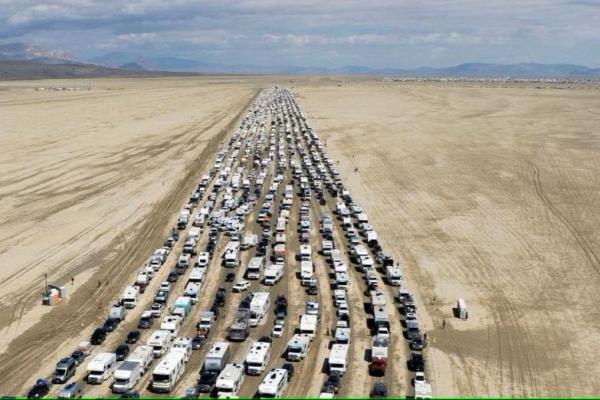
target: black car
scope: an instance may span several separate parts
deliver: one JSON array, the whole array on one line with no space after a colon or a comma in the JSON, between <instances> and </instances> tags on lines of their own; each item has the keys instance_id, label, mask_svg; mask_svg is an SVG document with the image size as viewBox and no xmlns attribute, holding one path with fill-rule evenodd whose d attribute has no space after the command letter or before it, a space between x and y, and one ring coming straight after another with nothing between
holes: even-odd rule
<instances>
[{"instance_id":1,"label":"black car","mask_svg":"<svg viewBox=\"0 0 600 400\"><path fill-rule=\"evenodd\" d=\"M178 241L180 236L178 229L174 228L173 228L171 232L171 233L170 237L174 239L176 241Z\"/></svg>"},{"instance_id":2,"label":"black car","mask_svg":"<svg viewBox=\"0 0 600 400\"><path fill-rule=\"evenodd\" d=\"M225 280L227 282L233 282L235 279L235 273L228 273Z\"/></svg>"},{"instance_id":3,"label":"black car","mask_svg":"<svg viewBox=\"0 0 600 400\"><path fill-rule=\"evenodd\" d=\"M79 350L77 350L73 352L70 357L74 359L75 363L75 365L79 366L85 359L85 353Z\"/></svg>"},{"instance_id":4,"label":"black car","mask_svg":"<svg viewBox=\"0 0 600 400\"><path fill-rule=\"evenodd\" d=\"M388 397L388 392L385 383L381 382L376 382L373 386L373 387L370 393L370 398L384 398Z\"/></svg>"},{"instance_id":5,"label":"black car","mask_svg":"<svg viewBox=\"0 0 600 400\"><path fill-rule=\"evenodd\" d=\"M198 380L198 391L205 393L211 393L216 383L217 378L219 373L215 371L202 371Z\"/></svg>"},{"instance_id":6,"label":"black car","mask_svg":"<svg viewBox=\"0 0 600 400\"><path fill-rule=\"evenodd\" d=\"M146 317L146 316L142 317L141 317L138 324L138 328L141 329L149 329L152 325L153 320L151 316Z\"/></svg>"},{"instance_id":7,"label":"black car","mask_svg":"<svg viewBox=\"0 0 600 400\"><path fill-rule=\"evenodd\" d=\"M419 335L419 336L412 339L411 340L409 344L410 349L416 351L421 351L426 347L426 343L423 339L421 335Z\"/></svg>"},{"instance_id":8,"label":"black car","mask_svg":"<svg viewBox=\"0 0 600 400\"><path fill-rule=\"evenodd\" d=\"M115 330L117 327L120 321L119 319L113 318L108 318L103 325L103 329L107 332L111 332Z\"/></svg>"},{"instance_id":9,"label":"black car","mask_svg":"<svg viewBox=\"0 0 600 400\"><path fill-rule=\"evenodd\" d=\"M219 315L219 305L216 300L215 301L212 305L210 309L211 312L213 312L215 319L218 319Z\"/></svg>"},{"instance_id":10,"label":"black car","mask_svg":"<svg viewBox=\"0 0 600 400\"><path fill-rule=\"evenodd\" d=\"M219 307L220 307L224 306L226 297L226 293L225 289L226 288L220 287L217 292L215 297L215 301Z\"/></svg>"},{"instance_id":11,"label":"black car","mask_svg":"<svg viewBox=\"0 0 600 400\"><path fill-rule=\"evenodd\" d=\"M293 377L294 373L294 365L291 363L284 363L281 368L287 370L288 374L288 382Z\"/></svg>"},{"instance_id":12,"label":"black car","mask_svg":"<svg viewBox=\"0 0 600 400\"><path fill-rule=\"evenodd\" d=\"M140 398L140 396L138 392L134 391L128 391L120 396L120 398Z\"/></svg>"},{"instance_id":13,"label":"black car","mask_svg":"<svg viewBox=\"0 0 600 400\"><path fill-rule=\"evenodd\" d=\"M179 273L175 270L174 270L170 272L167 278L167 281L172 283L177 281L179 276Z\"/></svg>"},{"instance_id":14,"label":"black car","mask_svg":"<svg viewBox=\"0 0 600 400\"><path fill-rule=\"evenodd\" d=\"M176 242L174 238L170 237L164 241L163 246L168 248L171 249L172 249Z\"/></svg>"},{"instance_id":15,"label":"black car","mask_svg":"<svg viewBox=\"0 0 600 400\"><path fill-rule=\"evenodd\" d=\"M103 343L105 341L106 337L106 331L102 327L95 329L95 330L92 335L90 341L92 345L99 345Z\"/></svg>"},{"instance_id":16,"label":"black car","mask_svg":"<svg viewBox=\"0 0 600 400\"><path fill-rule=\"evenodd\" d=\"M201 348L205 340L205 338L204 336L196 335L192 340L192 348L193 350L197 350Z\"/></svg>"},{"instance_id":17,"label":"black car","mask_svg":"<svg viewBox=\"0 0 600 400\"><path fill-rule=\"evenodd\" d=\"M424 371L425 361L425 360L422 353L420 352L416 352L412 351L409 359L407 363L408 365L408 369L411 371L416 372L420 372Z\"/></svg>"},{"instance_id":18,"label":"black car","mask_svg":"<svg viewBox=\"0 0 600 400\"><path fill-rule=\"evenodd\" d=\"M307 295L318 295L318 289L316 285L312 284L306 288Z\"/></svg>"},{"instance_id":19,"label":"black car","mask_svg":"<svg viewBox=\"0 0 600 400\"><path fill-rule=\"evenodd\" d=\"M128 345L126 344L120 344L115 350L116 357L117 361L122 361L126 359L129 354L130 350Z\"/></svg>"},{"instance_id":20,"label":"black car","mask_svg":"<svg viewBox=\"0 0 600 400\"><path fill-rule=\"evenodd\" d=\"M26 397L32 399L41 398L45 396L49 393L50 387L49 383L44 379L43 378L39 378L34 385L29 391Z\"/></svg>"},{"instance_id":21,"label":"black car","mask_svg":"<svg viewBox=\"0 0 600 400\"><path fill-rule=\"evenodd\" d=\"M135 344L140 338L140 332L136 330L133 330L129 332L126 339L126 343L131 344Z\"/></svg>"},{"instance_id":22,"label":"black car","mask_svg":"<svg viewBox=\"0 0 600 400\"><path fill-rule=\"evenodd\" d=\"M269 336L263 336L258 339L258 342L271 343L272 343L272 338Z\"/></svg>"}]
</instances>

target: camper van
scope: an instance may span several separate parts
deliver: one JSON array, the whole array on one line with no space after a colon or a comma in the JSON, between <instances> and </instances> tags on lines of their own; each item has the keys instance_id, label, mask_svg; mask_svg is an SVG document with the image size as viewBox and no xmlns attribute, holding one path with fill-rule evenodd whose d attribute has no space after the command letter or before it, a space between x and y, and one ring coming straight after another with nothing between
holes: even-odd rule
<instances>
[{"instance_id":1,"label":"camper van","mask_svg":"<svg viewBox=\"0 0 600 400\"><path fill-rule=\"evenodd\" d=\"M267 313L270 306L270 296L268 292L255 292L250 304L250 326L254 327L258 325L262 319Z\"/></svg>"},{"instance_id":2,"label":"camper van","mask_svg":"<svg viewBox=\"0 0 600 400\"><path fill-rule=\"evenodd\" d=\"M184 296L189 297L191 300L194 305L198 300L200 291L201 285L201 283L199 282L189 282L186 286L184 290Z\"/></svg>"},{"instance_id":3,"label":"camper van","mask_svg":"<svg viewBox=\"0 0 600 400\"><path fill-rule=\"evenodd\" d=\"M287 387L288 382L289 378L287 369L279 368L277 369L273 369L268 372L263 380L260 384L258 388L258 393L259 397L264 398L282 398Z\"/></svg>"},{"instance_id":4,"label":"camper van","mask_svg":"<svg viewBox=\"0 0 600 400\"><path fill-rule=\"evenodd\" d=\"M172 333L166 330L155 330L147 342L147 345L153 348L153 352L154 358L159 358L169 350L171 346L173 336Z\"/></svg>"},{"instance_id":5,"label":"camper van","mask_svg":"<svg viewBox=\"0 0 600 400\"><path fill-rule=\"evenodd\" d=\"M239 242L235 241L230 241L226 247L224 255L224 266L230 268L238 266L240 260L239 247Z\"/></svg>"},{"instance_id":6,"label":"camper van","mask_svg":"<svg viewBox=\"0 0 600 400\"><path fill-rule=\"evenodd\" d=\"M226 398L237 397L238 392L242 385L244 380L244 369L242 364L227 364L217 378L215 386L218 398Z\"/></svg>"},{"instance_id":7,"label":"camper van","mask_svg":"<svg viewBox=\"0 0 600 400\"><path fill-rule=\"evenodd\" d=\"M284 264L271 264L265 269L264 276L264 284L272 286L276 284L283 277L284 271Z\"/></svg>"},{"instance_id":8,"label":"camper van","mask_svg":"<svg viewBox=\"0 0 600 400\"><path fill-rule=\"evenodd\" d=\"M134 308L137 304L137 301L139 293L139 287L137 286L128 286L124 291L121 300L122 303L125 308L130 309Z\"/></svg>"},{"instance_id":9,"label":"camper van","mask_svg":"<svg viewBox=\"0 0 600 400\"><path fill-rule=\"evenodd\" d=\"M330 372L336 372L342 375L346 372L347 364L347 358L348 354L349 346L348 344L344 344L334 343L331 348L328 359L328 368Z\"/></svg>"},{"instance_id":10,"label":"camper van","mask_svg":"<svg viewBox=\"0 0 600 400\"><path fill-rule=\"evenodd\" d=\"M314 279L314 267L312 261L308 260L302 260L300 263L300 272L299 274L302 286L305 286Z\"/></svg>"},{"instance_id":11,"label":"camper van","mask_svg":"<svg viewBox=\"0 0 600 400\"><path fill-rule=\"evenodd\" d=\"M400 286L403 278L401 272L399 268L394 266L387 266L386 269L386 278L388 283L393 286Z\"/></svg>"},{"instance_id":12,"label":"camper van","mask_svg":"<svg viewBox=\"0 0 600 400\"><path fill-rule=\"evenodd\" d=\"M160 361L154 369L152 373L151 386L152 391L169 393L171 391L183 374L185 370L185 353L172 348Z\"/></svg>"},{"instance_id":13,"label":"camper van","mask_svg":"<svg viewBox=\"0 0 600 400\"><path fill-rule=\"evenodd\" d=\"M260 279L260 275L265 265L265 257L252 257L248 265L246 273L246 279Z\"/></svg>"},{"instance_id":14,"label":"camper van","mask_svg":"<svg viewBox=\"0 0 600 400\"><path fill-rule=\"evenodd\" d=\"M224 368L227 363L229 359L230 354L229 343L225 342L214 342L206 355L202 370L207 371L213 371L220 372Z\"/></svg>"},{"instance_id":15,"label":"camper van","mask_svg":"<svg viewBox=\"0 0 600 400\"><path fill-rule=\"evenodd\" d=\"M301 334L305 334L310 336L310 337L314 338L316 334L318 326L318 319L319 319L318 315L312 315L304 314L300 316L300 325L299 330Z\"/></svg>"},{"instance_id":16,"label":"camper van","mask_svg":"<svg viewBox=\"0 0 600 400\"><path fill-rule=\"evenodd\" d=\"M267 366L270 358L271 344L267 342L255 342L251 347L246 356L245 362L246 370L247 375L259 375L263 373Z\"/></svg>"},{"instance_id":17,"label":"camper van","mask_svg":"<svg viewBox=\"0 0 600 400\"><path fill-rule=\"evenodd\" d=\"M139 362L141 367L141 374L144 374L148 369L153 361L154 357L154 352L152 347L147 345L141 345L136 347L132 353L130 353L126 361L132 361Z\"/></svg>"},{"instance_id":18,"label":"camper van","mask_svg":"<svg viewBox=\"0 0 600 400\"><path fill-rule=\"evenodd\" d=\"M88 364L87 367L87 382L90 384L100 384L102 383L111 376L117 364L116 357L116 353L107 353L106 352L97 354Z\"/></svg>"},{"instance_id":19,"label":"camper van","mask_svg":"<svg viewBox=\"0 0 600 400\"><path fill-rule=\"evenodd\" d=\"M182 317L178 315L169 315L164 317L162 322L161 323L160 329L163 330L171 332L174 337L178 334L180 326L182 321Z\"/></svg>"},{"instance_id":20,"label":"camper van","mask_svg":"<svg viewBox=\"0 0 600 400\"><path fill-rule=\"evenodd\" d=\"M287 344L285 352L285 356L288 361L297 361L301 360L307 356L312 340L312 336L305 334L294 334L294 335Z\"/></svg>"},{"instance_id":21,"label":"camper van","mask_svg":"<svg viewBox=\"0 0 600 400\"><path fill-rule=\"evenodd\" d=\"M135 361L125 360L114 373L114 379L111 388L113 393L124 393L134 388L140 379L143 372L142 366L139 361Z\"/></svg>"}]
</instances>

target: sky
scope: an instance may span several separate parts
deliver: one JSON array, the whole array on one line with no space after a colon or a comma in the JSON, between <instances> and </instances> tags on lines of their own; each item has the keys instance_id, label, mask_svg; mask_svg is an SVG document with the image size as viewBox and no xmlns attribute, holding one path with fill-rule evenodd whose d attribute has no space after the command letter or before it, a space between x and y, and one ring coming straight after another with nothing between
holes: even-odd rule
<instances>
[{"instance_id":1,"label":"sky","mask_svg":"<svg viewBox=\"0 0 600 400\"><path fill-rule=\"evenodd\" d=\"M65 50L81 60L91 60L109 53L126 53L136 57L173 57L231 65L250 64L254 65L338 67L356 65L378 68L411 68L421 66L443 67L468 62L509 63L527 62L580 64L593 67L600 67L600 0L305 0L131 0L0 0L0 43L20 42Z\"/></svg>"}]
</instances>

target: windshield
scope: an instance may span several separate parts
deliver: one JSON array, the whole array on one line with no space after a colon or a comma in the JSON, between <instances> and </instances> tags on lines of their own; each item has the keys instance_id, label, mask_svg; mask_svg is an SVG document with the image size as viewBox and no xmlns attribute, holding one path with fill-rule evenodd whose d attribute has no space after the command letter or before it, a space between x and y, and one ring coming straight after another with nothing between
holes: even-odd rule
<instances>
[{"instance_id":1,"label":"windshield","mask_svg":"<svg viewBox=\"0 0 600 400\"><path fill-rule=\"evenodd\" d=\"M55 375L57 375L61 376L66 374L66 369L62 368L57 368L55 371Z\"/></svg>"},{"instance_id":2,"label":"windshield","mask_svg":"<svg viewBox=\"0 0 600 400\"><path fill-rule=\"evenodd\" d=\"M218 392L219 391L221 393L232 393L233 391L233 389L231 388L219 388Z\"/></svg>"},{"instance_id":3,"label":"windshield","mask_svg":"<svg viewBox=\"0 0 600 400\"><path fill-rule=\"evenodd\" d=\"M115 385L125 386L128 385L129 381L128 379L115 379L114 382Z\"/></svg>"},{"instance_id":4,"label":"windshield","mask_svg":"<svg viewBox=\"0 0 600 400\"><path fill-rule=\"evenodd\" d=\"M156 351L160 352L161 350L162 352L162 346L155 345L157 346L153 346L153 350Z\"/></svg>"},{"instance_id":5,"label":"windshield","mask_svg":"<svg viewBox=\"0 0 600 400\"><path fill-rule=\"evenodd\" d=\"M247 362L247 365L250 367L256 367L261 368L263 365L263 363L255 362Z\"/></svg>"},{"instance_id":6,"label":"windshield","mask_svg":"<svg viewBox=\"0 0 600 400\"><path fill-rule=\"evenodd\" d=\"M153 381L156 382L169 382L170 378L170 376L169 375L161 374L153 374Z\"/></svg>"},{"instance_id":7,"label":"windshield","mask_svg":"<svg viewBox=\"0 0 600 400\"><path fill-rule=\"evenodd\" d=\"M332 368L342 368L344 367L343 364L339 363L329 363L329 366Z\"/></svg>"}]
</instances>

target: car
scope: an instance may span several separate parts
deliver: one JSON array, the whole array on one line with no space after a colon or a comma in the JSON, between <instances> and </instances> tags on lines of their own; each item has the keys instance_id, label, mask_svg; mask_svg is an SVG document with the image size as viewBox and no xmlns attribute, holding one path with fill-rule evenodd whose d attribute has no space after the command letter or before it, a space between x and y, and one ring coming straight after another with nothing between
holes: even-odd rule
<instances>
[{"instance_id":1,"label":"car","mask_svg":"<svg viewBox=\"0 0 600 400\"><path fill-rule=\"evenodd\" d=\"M81 398L82 396L82 387L81 383L77 382L71 382L64 385L59 391L56 398L60 399Z\"/></svg>"},{"instance_id":2,"label":"car","mask_svg":"<svg viewBox=\"0 0 600 400\"><path fill-rule=\"evenodd\" d=\"M164 241L163 246L168 248L171 249L174 247L176 241L175 240L173 237L169 237Z\"/></svg>"},{"instance_id":3,"label":"car","mask_svg":"<svg viewBox=\"0 0 600 400\"><path fill-rule=\"evenodd\" d=\"M257 342L272 343L272 338L268 336L261 336L257 341Z\"/></svg>"},{"instance_id":4,"label":"car","mask_svg":"<svg viewBox=\"0 0 600 400\"><path fill-rule=\"evenodd\" d=\"M318 295L318 289L317 285L316 285L310 284L312 285L307 286L306 291L308 295Z\"/></svg>"},{"instance_id":5,"label":"car","mask_svg":"<svg viewBox=\"0 0 600 400\"><path fill-rule=\"evenodd\" d=\"M135 330L131 330L133 331L129 331L126 338L126 343L130 344L134 344L137 343L140 338L141 335L139 331Z\"/></svg>"},{"instance_id":6,"label":"car","mask_svg":"<svg viewBox=\"0 0 600 400\"><path fill-rule=\"evenodd\" d=\"M288 374L287 373L288 378L288 382L293 377L294 373L294 365L291 363L284 363L281 368L287 370Z\"/></svg>"},{"instance_id":7,"label":"car","mask_svg":"<svg viewBox=\"0 0 600 400\"><path fill-rule=\"evenodd\" d=\"M176 241L178 241L180 236L178 229L174 228L173 228L171 232L170 237L174 239Z\"/></svg>"},{"instance_id":8,"label":"car","mask_svg":"<svg viewBox=\"0 0 600 400\"><path fill-rule=\"evenodd\" d=\"M170 292L171 285L170 282L166 281L162 281L164 282L161 282L160 287L159 289L166 292Z\"/></svg>"},{"instance_id":9,"label":"car","mask_svg":"<svg viewBox=\"0 0 600 400\"><path fill-rule=\"evenodd\" d=\"M32 399L41 398L48 394L50 390L50 386L47 380L43 378L38 378L35 383L29 391L26 397Z\"/></svg>"},{"instance_id":10,"label":"car","mask_svg":"<svg viewBox=\"0 0 600 400\"><path fill-rule=\"evenodd\" d=\"M211 393L216 383L217 378L220 372L214 371L202 371L198 380L197 385L199 391L205 393Z\"/></svg>"},{"instance_id":11,"label":"car","mask_svg":"<svg viewBox=\"0 0 600 400\"><path fill-rule=\"evenodd\" d=\"M114 331L117 327L120 321L119 319L115 318L107 318L103 326L103 328L106 332L110 332Z\"/></svg>"},{"instance_id":12,"label":"car","mask_svg":"<svg viewBox=\"0 0 600 400\"><path fill-rule=\"evenodd\" d=\"M150 308L152 315L153 318L157 318L160 317L164 309L164 305L161 303L156 303L156 302L151 305L151 310Z\"/></svg>"},{"instance_id":13,"label":"car","mask_svg":"<svg viewBox=\"0 0 600 400\"><path fill-rule=\"evenodd\" d=\"M138 392L134 391L129 391L125 393L124 393L119 397L121 398L140 398L140 396Z\"/></svg>"},{"instance_id":14,"label":"car","mask_svg":"<svg viewBox=\"0 0 600 400\"><path fill-rule=\"evenodd\" d=\"M152 311L148 311L143 313L139 321L138 326L139 329L148 329L152 326L153 320Z\"/></svg>"},{"instance_id":15,"label":"car","mask_svg":"<svg viewBox=\"0 0 600 400\"><path fill-rule=\"evenodd\" d=\"M204 336L196 335L192 340L192 348L193 350L197 350L200 349L205 341L205 337Z\"/></svg>"},{"instance_id":16,"label":"car","mask_svg":"<svg viewBox=\"0 0 600 400\"><path fill-rule=\"evenodd\" d=\"M228 273L226 276L226 277L225 281L228 282L233 282L235 278L235 273Z\"/></svg>"},{"instance_id":17,"label":"car","mask_svg":"<svg viewBox=\"0 0 600 400\"><path fill-rule=\"evenodd\" d=\"M420 335L410 340L409 347L412 350L417 351L421 351L426 347L426 343L423 339L421 335Z\"/></svg>"},{"instance_id":18,"label":"car","mask_svg":"<svg viewBox=\"0 0 600 400\"><path fill-rule=\"evenodd\" d=\"M100 328L96 328L91 337L90 341L92 345L99 345L103 343L105 341L106 337L106 332L103 327L98 327Z\"/></svg>"},{"instance_id":19,"label":"car","mask_svg":"<svg viewBox=\"0 0 600 400\"><path fill-rule=\"evenodd\" d=\"M195 385L186 389L185 395L184 395L183 399L194 399L199 397L200 392L197 386Z\"/></svg>"},{"instance_id":20,"label":"car","mask_svg":"<svg viewBox=\"0 0 600 400\"><path fill-rule=\"evenodd\" d=\"M415 373L415 376L412 383L413 383L414 386L416 382L422 382L422 383L426 382L426 380L424 372L420 371Z\"/></svg>"},{"instance_id":21,"label":"car","mask_svg":"<svg viewBox=\"0 0 600 400\"><path fill-rule=\"evenodd\" d=\"M277 337L278 338L283 336L284 330L284 326L279 324L275 324L273 328L271 334L273 337Z\"/></svg>"},{"instance_id":22,"label":"car","mask_svg":"<svg viewBox=\"0 0 600 400\"><path fill-rule=\"evenodd\" d=\"M169 292L162 290L158 290L154 298L154 303L164 303L166 302L168 298Z\"/></svg>"},{"instance_id":23,"label":"car","mask_svg":"<svg viewBox=\"0 0 600 400\"><path fill-rule=\"evenodd\" d=\"M323 389L331 389L329 390L322 390L322 391L330 393L338 393L339 390L341 385L340 380L340 376L339 372L335 371L331 371L333 372L330 372L326 381L323 386Z\"/></svg>"},{"instance_id":24,"label":"car","mask_svg":"<svg viewBox=\"0 0 600 400\"><path fill-rule=\"evenodd\" d=\"M250 282L246 280L242 280L233 285L232 290L234 292L241 292L247 290L250 286Z\"/></svg>"},{"instance_id":25,"label":"car","mask_svg":"<svg viewBox=\"0 0 600 400\"><path fill-rule=\"evenodd\" d=\"M129 354L130 350L128 345L123 343L118 346L115 350L116 357L117 361L122 361L126 359Z\"/></svg>"},{"instance_id":26,"label":"car","mask_svg":"<svg viewBox=\"0 0 600 400\"><path fill-rule=\"evenodd\" d=\"M172 283L177 282L177 278L179 278L179 272L175 271L171 271L170 273L169 271L169 276L167 276L167 282L171 282Z\"/></svg>"},{"instance_id":27,"label":"car","mask_svg":"<svg viewBox=\"0 0 600 400\"><path fill-rule=\"evenodd\" d=\"M384 398L388 397L388 392L385 383L381 382L375 382L373 386L369 397L372 398Z\"/></svg>"},{"instance_id":28,"label":"car","mask_svg":"<svg viewBox=\"0 0 600 400\"><path fill-rule=\"evenodd\" d=\"M407 362L409 370L415 372L420 372L424 371L425 361L424 356L423 358L423 353L419 352L412 351L410 356L408 362Z\"/></svg>"},{"instance_id":29,"label":"car","mask_svg":"<svg viewBox=\"0 0 600 400\"><path fill-rule=\"evenodd\" d=\"M75 362L75 365L78 366L82 364L86 357L85 353L79 350L75 350L70 356Z\"/></svg>"}]
</instances>

